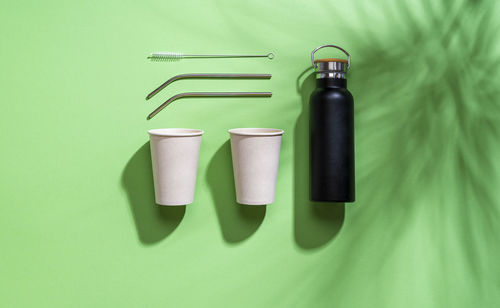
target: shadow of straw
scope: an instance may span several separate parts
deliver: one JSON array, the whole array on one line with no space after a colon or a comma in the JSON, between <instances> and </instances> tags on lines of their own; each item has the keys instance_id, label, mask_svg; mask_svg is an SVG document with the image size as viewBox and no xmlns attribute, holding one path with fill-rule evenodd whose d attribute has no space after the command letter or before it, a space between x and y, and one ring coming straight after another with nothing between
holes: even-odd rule
<instances>
[{"instance_id":1,"label":"shadow of straw","mask_svg":"<svg viewBox=\"0 0 500 308\"><path fill-rule=\"evenodd\" d=\"M345 213L345 207L344 203L325 203L311 202L309 199L309 99L311 94L315 87L315 75L312 71L311 67L302 73L297 79L297 91L301 95L302 109L301 113L297 119L294 131L294 235L295 241L300 248L307 249L317 248L327 243L337 235L343 225Z\"/></svg>"},{"instance_id":2,"label":"shadow of straw","mask_svg":"<svg viewBox=\"0 0 500 308\"><path fill-rule=\"evenodd\" d=\"M247 205L241 205L236 202L236 198L233 175L231 149L229 139L219 148L209 163L206 175L206 178L214 200L215 207L224 240L229 243L237 243L245 240L255 233L261 224L265 216L266 210L266 205L257 206Z\"/></svg>"},{"instance_id":3,"label":"shadow of straw","mask_svg":"<svg viewBox=\"0 0 500 308\"><path fill-rule=\"evenodd\" d=\"M182 220L185 214L186 206L160 206L155 204L153 179L151 161L150 145L147 141L131 158L127 164L122 174L122 185L127 193L129 203L135 222L140 241L144 244L153 244L165 238L175 230Z\"/></svg>"}]
</instances>

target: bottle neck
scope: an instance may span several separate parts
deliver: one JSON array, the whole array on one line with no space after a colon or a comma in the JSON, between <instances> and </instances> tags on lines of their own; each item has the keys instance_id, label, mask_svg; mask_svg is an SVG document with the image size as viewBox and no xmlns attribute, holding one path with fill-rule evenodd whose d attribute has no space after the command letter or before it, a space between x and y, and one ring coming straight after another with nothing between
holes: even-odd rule
<instances>
[{"instance_id":1,"label":"bottle neck","mask_svg":"<svg viewBox=\"0 0 500 308\"><path fill-rule=\"evenodd\" d=\"M347 86L347 81L346 79L334 78L320 78L316 80L316 83L317 87L322 88L346 88Z\"/></svg>"}]
</instances>

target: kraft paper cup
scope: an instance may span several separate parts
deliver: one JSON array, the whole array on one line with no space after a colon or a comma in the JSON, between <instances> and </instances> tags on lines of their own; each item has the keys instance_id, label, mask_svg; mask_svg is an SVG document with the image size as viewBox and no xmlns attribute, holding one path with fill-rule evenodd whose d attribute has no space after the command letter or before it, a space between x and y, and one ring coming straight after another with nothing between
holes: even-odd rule
<instances>
[{"instance_id":1,"label":"kraft paper cup","mask_svg":"<svg viewBox=\"0 0 500 308\"><path fill-rule=\"evenodd\" d=\"M275 198L275 192L279 161L281 142L284 131L280 129L260 128L237 128L229 130L230 135L232 156L237 202L241 204L254 205L262 205L274 203Z\"/></svg>"},{"instance_id":2,"label":"kraft paper cup","mask_svg":"<svg viewBox=\"0 0 500 308\"><path fill-rule=\"evenodd\" d=\"M196 129L181 129L173 128L171 129L157 129L149 130L154 183L155 197L156 203L160 205L176 206L189 204L193 203L201 141L203 131Z\"/></svg>"}]
</instances>

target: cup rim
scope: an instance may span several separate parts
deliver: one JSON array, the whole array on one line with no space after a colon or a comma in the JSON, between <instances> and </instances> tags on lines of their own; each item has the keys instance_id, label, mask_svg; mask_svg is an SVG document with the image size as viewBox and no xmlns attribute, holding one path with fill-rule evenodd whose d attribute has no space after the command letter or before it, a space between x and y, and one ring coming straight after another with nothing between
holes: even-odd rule
<instances>
[{"instance_id":1,"label":"cup rim","mask_svg":"<svg viewBox=\"0 0 500 308\"><path fill-rule=\"evenodd\" d=\"M204 132L205 131L199 129L177 128L161 128L159 129L154 129L148 130L149 135L153 136L174 137L180 137L197 136L201 136Z\"/></svg>"},{"instance_id":2,"label":"cup rim","mask_svg":"<svg viewBox=\"0 0 500 308\"><path fill-rule=\"evenodd\" d=\"M230 129L227 131L231 134L249 136L273 136L282 135L285 131L281 129L269 128L232 128L234 129Z\"/></svg>"}]
</instances>

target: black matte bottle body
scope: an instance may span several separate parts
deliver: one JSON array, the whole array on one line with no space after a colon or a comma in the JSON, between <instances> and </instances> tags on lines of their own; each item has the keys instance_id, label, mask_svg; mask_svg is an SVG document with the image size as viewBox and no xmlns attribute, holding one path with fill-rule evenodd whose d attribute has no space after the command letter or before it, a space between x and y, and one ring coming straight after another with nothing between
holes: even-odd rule
<instances>
[{"instance_id":1,"label":"black matte bottle body","mask_svg":"<svg viewBox=\"0 0 500 308\"><path fill-rule=\"evenodd\" d=\"M325 202L353 202L355 198L355 173L354 150L354 108L353 97L346 87L347 79L335 78L318 78L317 83L317 89L311 94L310 106L310 201Z\"/></svg>"}]
</instances>

